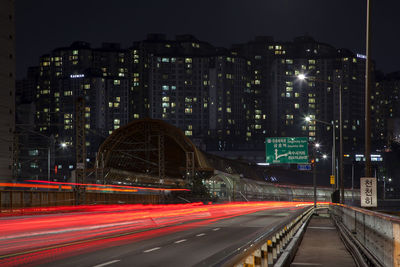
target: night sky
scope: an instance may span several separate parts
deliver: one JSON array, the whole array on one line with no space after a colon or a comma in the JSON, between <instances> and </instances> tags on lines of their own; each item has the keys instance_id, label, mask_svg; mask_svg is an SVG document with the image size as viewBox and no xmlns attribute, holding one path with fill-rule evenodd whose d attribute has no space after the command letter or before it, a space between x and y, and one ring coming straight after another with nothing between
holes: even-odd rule
<instances>
[{"instance_id":1,"label":"night sky","mask_svg":"<svg viewBox=\"0 0 400 267\"><path fill-rule=\"evenodd\" d=\"M292 40L296 36L307 34L312 36L318 41L328 43L338 48L348 48L357 53L365 53L365 26L366 0L204 0L200 1L186 0L148 0L144 1L130 0L17 0L16 4L17 74L18 78L24 77L28 66L37 65L39 56L57 47L68 46L74 41L78 40L90 42L94 48L104 42L117 42L128 48L133 41L145 39L147 33L165 33L171 39L177 34L189 33L194 35L200 40L209 42L214 45L228 47L234 43L243 43L252 39L257 35L269 35L280 41ZM377 68L387 73L400 70L400 16L398 12L400 8L400 0L373 0L372 27L372 57L377 63Z\"/></svg>"}]
</instances>

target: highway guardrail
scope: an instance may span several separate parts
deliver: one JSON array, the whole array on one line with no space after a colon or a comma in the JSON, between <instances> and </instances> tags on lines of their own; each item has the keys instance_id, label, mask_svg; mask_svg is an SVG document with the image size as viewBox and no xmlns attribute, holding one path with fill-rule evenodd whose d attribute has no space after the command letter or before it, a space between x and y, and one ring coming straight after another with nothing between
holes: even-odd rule
<instances>
[{"instance_id":1,"label":"highway guardrail","mask_svg":"<svg viewBox=\"0 0 400 267\"><path fill-rule=\"evenodd\" d=\"M330 207L331 212L340 225L343 225L346 229L348 237L353 238L353 243L363 255L369 266L400 266L400 218L398 217L385 214L361 208L338 204L331 204Z\"/></svg>"},{"instance_id":2,"label":"highway guardrail","mask_svg":"<svg viewBox=\"0 0 400 267\"><path fill-rule=\"evenodd\" d=\"M244 266L248 267L265 266L272 266L277 263L283 266L290 263L296 251L295 243L300 243L303 231L298 230L304 230L309 220L313 213L314 209L312 206L296 213L280 224L275 226L267 232L243 246L217 264L219 266ZM296 242L292 242L294 239Z\"/></svg>"}]
</instances>

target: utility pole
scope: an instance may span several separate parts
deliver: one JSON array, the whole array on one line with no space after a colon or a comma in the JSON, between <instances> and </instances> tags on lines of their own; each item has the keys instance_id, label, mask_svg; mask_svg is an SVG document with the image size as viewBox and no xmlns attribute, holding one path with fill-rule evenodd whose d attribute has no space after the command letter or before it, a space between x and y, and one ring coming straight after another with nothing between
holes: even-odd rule
<instances>
[{"instance_id":1,"label":"utility pole","mask_svg":"<svg viewBox=\"0 0 400 267\"><path fill-rule=\"evenodd\" d=\"M339 156L340 184L340 203L344 205L344 173L343 168L344 170L343 161L343 113L342 92L342 87L340 83L339 88L339 138Z\"/></svg>"},{"instance_id":2,"label":"utility pole","mask_svg":"<svg viewBox=\"0 0 400 267\"><path fill-rule=\"evenodd\" d=\"M371 114L370 107L371 83L371 43L370 36L371 30L370 26L371 10L371 4L372 0L367 0L367 10L366 33L366 61L365 96L365 177L371 177L371 156L370 158L371 150L371 131L370 118Z\"/></svg>"}]
</instances>

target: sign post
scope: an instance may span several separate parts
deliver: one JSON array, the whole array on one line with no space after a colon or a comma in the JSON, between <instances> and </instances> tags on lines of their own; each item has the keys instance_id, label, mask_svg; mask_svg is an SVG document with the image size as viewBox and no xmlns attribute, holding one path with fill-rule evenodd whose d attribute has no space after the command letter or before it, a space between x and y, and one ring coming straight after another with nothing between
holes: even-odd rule
<instances>
[{"instance_id":1,"label":"sign post","mask_svg":"<svg viewBox=\"0 0 400 267\"><path fill-rule=\"evenodd\" d=\"M377 185L376 178L370 177L362 177L364 178L360 178L360 187L361 203L361 207L377 207Z\"/></svg>"},{"instance_id":2,"label":"sign post","mask_svg":"<svg viewBox=\"0 0 400 267\"><path fill-rule=\"evenodd\" d=\"M272 137L270 138L266 138L266 162L272 164L291 164L289 163L298 164L308 164L308 142L307 137Z\"/></svg>"}]
</instances>

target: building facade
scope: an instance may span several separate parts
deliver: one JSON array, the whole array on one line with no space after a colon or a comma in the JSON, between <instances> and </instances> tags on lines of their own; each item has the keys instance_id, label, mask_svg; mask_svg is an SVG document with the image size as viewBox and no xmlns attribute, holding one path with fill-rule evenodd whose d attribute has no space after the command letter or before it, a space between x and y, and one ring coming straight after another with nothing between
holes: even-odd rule
<instances>
[{"instance_id":1,"label":"building facade","mask_svg":"<svg viewBox=\"0 0 400 267\"><path fill-rule=\"evenodd\" d=\"M344 49L337 49L331 45L319 42L308 36L302 36L286 42L275 41L272 37L258 37L248 43L235 45L230 49L215 47L190 35L178 35L173 41L162 34L149 34L146 40L135 42L127 49L123 49L117 44L108 43L94 49L86 42L75 42L70 46L53 50L50 54L41 56L39 67L30 69L27 80L18 82L19 91L33 91L33 106L25 99L25 108L32 111L34 126L28 139L40 139L37 151L26 151L25 156L33 155L37 157L37 164L27 164L31 170L36 168L38 175L48 174L48 166L52 167L50 176L67 179L71 170L75 169L74 146L75 99L82 96L85 100L85 127L87 131L87 159L89 168L93 167L97 150L102 141L115 130L133 120L149 117L163 120L179 128L202 149L215 154L227 152L235 157L259 159L265 149L265 137L307 137L312 142L321 142L325 154L330 154L332 146L332 122L335 123L337 150L339 141L339 92L342 96L344 153L362 153L364 145L365 57ZM373 139L377 149L383 145L377 142L385 136L385 123L390 109L385 109L388 103L395 103L394 98L389 101L387 91L395 85L377 81L372 97L374 122ZM69 153L58 146L66 142ZM311 124L305 121L306 116L311 116ZM301 73L306 79L298 79ZM317 120L327 122L322 125Z\"/></svg>"}]
</instances>

